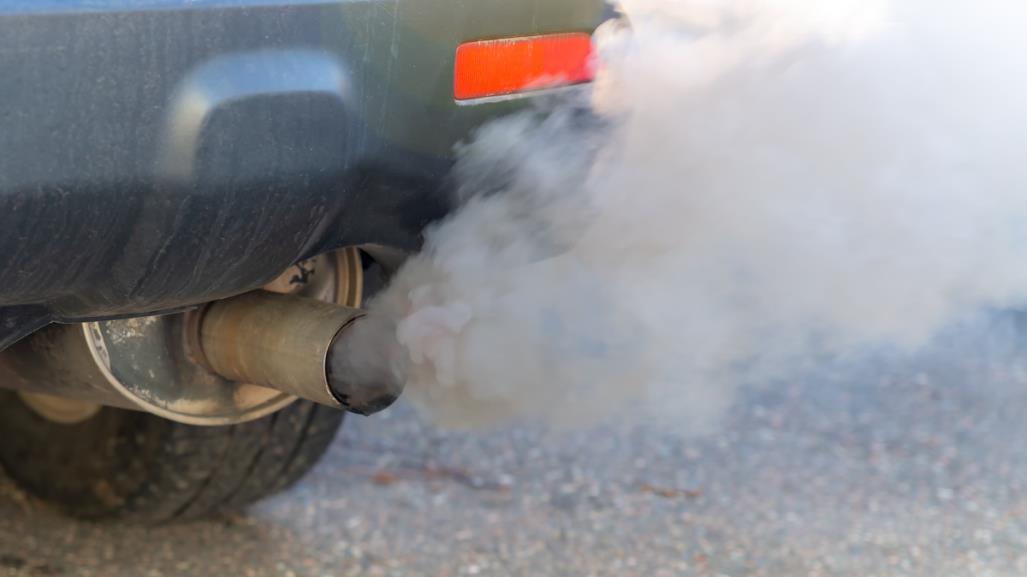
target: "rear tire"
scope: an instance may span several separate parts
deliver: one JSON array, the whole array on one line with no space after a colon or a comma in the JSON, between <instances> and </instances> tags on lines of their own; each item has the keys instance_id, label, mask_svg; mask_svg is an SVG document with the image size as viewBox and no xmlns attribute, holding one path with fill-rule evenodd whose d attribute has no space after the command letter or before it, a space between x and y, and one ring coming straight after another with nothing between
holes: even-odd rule
<instances>
[{"instance_id":1,"label":"rear tire","mask_svg":"<svg viewBox=\"0 0 1027 577\"><path fill-rule=\"evenodd\" d=\"M0 390L0 463L11 478L27 491L73 515L88 518L121 518L146 523L157 523L208 516L223 510L239 509L290 486L308 472L324 454L342 423L344 413L301 400L267 417L248 423L223 427L199 427L180 424L146 413L105 407L90 418L71 425L48 420L26 405L16 393Z\"/></svg>"}]
</instances>

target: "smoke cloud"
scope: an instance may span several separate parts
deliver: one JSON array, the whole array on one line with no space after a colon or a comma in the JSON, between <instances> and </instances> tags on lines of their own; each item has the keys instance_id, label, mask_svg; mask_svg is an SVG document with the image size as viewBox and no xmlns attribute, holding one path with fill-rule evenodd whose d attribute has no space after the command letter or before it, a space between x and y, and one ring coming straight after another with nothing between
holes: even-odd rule
<instances>
[{"instance_id":1,"label":"smoke cloud","mask_svg":"<svg viewBox=\"0 0 1027 577\"><path fill-rule=\"evenodd\" d=\"M526 419L571 426L646 407L690 428L709 424L729 402L738 383L786 373L812 359L881 347L913 351L939 330L989 309L1027 302L1027 34L1027 4L998 1L634 0L625 3L632 27L609 27L600 33L601 74L591 93L544 103L535 110L486 125L462 150L456 176L462 209L429 230L423 252L409 260L371 307L380 314L380 362L407 382L407 396L443 424L470 426Z\"/></svg>"}]
</instances>

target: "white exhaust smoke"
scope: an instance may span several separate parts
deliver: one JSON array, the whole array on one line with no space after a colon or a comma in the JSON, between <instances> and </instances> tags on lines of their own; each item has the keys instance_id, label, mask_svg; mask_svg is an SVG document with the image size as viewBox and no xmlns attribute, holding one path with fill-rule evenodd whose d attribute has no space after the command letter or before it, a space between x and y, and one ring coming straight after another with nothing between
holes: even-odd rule
<instances>
[{"instance_id":1,"label":"white exhaust smoke","mask_svg":"<svg viewBox=\"0 0 1027 577\"><path fill-rule=\"evenodd\" d=\"M389 366L408 382L408 397L442 423L464 426L531 418L561 425L587 422L624 410L656 406L681 423L706 424L730 400L732 386L743 378L766 375L818 354L854 351L869 346L915 347L937 330L986 308L1027 302L1027 8L1027 4L1000 0L966 1L635 0L626 4L634 30L607 30L600 40L603 68L589 103L569 102L487 125L464 150L458 172L463 209L430 230L424 251L407 263L372 306L390 320L379 335Z\"/></svg>"}]
</instances>

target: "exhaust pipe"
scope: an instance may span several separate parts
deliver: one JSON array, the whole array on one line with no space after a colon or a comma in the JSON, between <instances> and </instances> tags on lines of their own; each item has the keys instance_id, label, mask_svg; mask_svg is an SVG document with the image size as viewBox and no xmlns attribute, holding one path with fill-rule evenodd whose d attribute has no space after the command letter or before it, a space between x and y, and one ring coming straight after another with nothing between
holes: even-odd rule
<instances>
[{"instance_id":1,"label":"exhaust pipe","mask_svg":"<svg viewBox=\"0 0 1027 577\"><path fill-rule=\"evenodd\" d=\"M142 410L183 423L208 426L234 424L256 419L285 407L297 397L368 416L391 405L403 391L403 383L389 368L387 352L381 348L381 319L357 309L302 297L259 291L213 303L202 310L183 314L46 327L0 354L0 387L22 392L27 397L45 395L92 404Z\"/></svg>"},{"instance_id":2,"label":"exhaust pipe","mask_svg":"<svg viewBox=\"0 0 1027 577\"><path fill-rule=\"evenodd\" d=\"M367 342L372 320L361 310L307 298L259 291L210 304L199 319L199 359L214 372L230 380L263 386L322 404L341 408L364 416L376 413L393 404L403 391L403 383L387 370L368 371L361 355L377 352L370 349L376 344Z\"/></svg>"},{"instance_id":3,"label":"exhaust pipe","mask_svg":"<svg viewBox=\"0 0 1027 577\"><path fill-rule=\"evenodd\" d=\"M257 419L284 408L298 397L367 416L391 405L402 392L403 382L392 367L389 319L341 304L356 306L361 302L362 262L358 249L350 248L312 258L298 273L291 269L263 290L215 302L203 308L185 313L48 326L0 353L0 388L18 390L26 400L44 395L77 401L90 411L105 405L140 410L182 423L209 426L236 424Z\"/></svg>"}]
</instances>

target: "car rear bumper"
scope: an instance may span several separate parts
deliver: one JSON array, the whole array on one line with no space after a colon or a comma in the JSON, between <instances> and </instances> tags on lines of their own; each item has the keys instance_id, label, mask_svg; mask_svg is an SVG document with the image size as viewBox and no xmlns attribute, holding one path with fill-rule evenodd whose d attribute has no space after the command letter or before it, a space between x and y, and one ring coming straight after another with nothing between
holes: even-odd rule
<instances>
[{"instance_id":1,"label":"car rear bumper","mask_svg":"<svg viewBox=\"0 0 1027 577\"><path fill-rule=\"evenodd\" d=\"M425 224L446 211L446 195L440 190L453 145L485 120L517 108L525 99L499 99L468 106L453 100L453 60L456 46L468 40L570 31L592 31L606 15L598 0L414 0L275 1L271 0L18 0L0 5L0 348L36 325L173 310L258 287L298 259L338 246L373 243L413 249Z\"/></svg>"}]
</instances>

